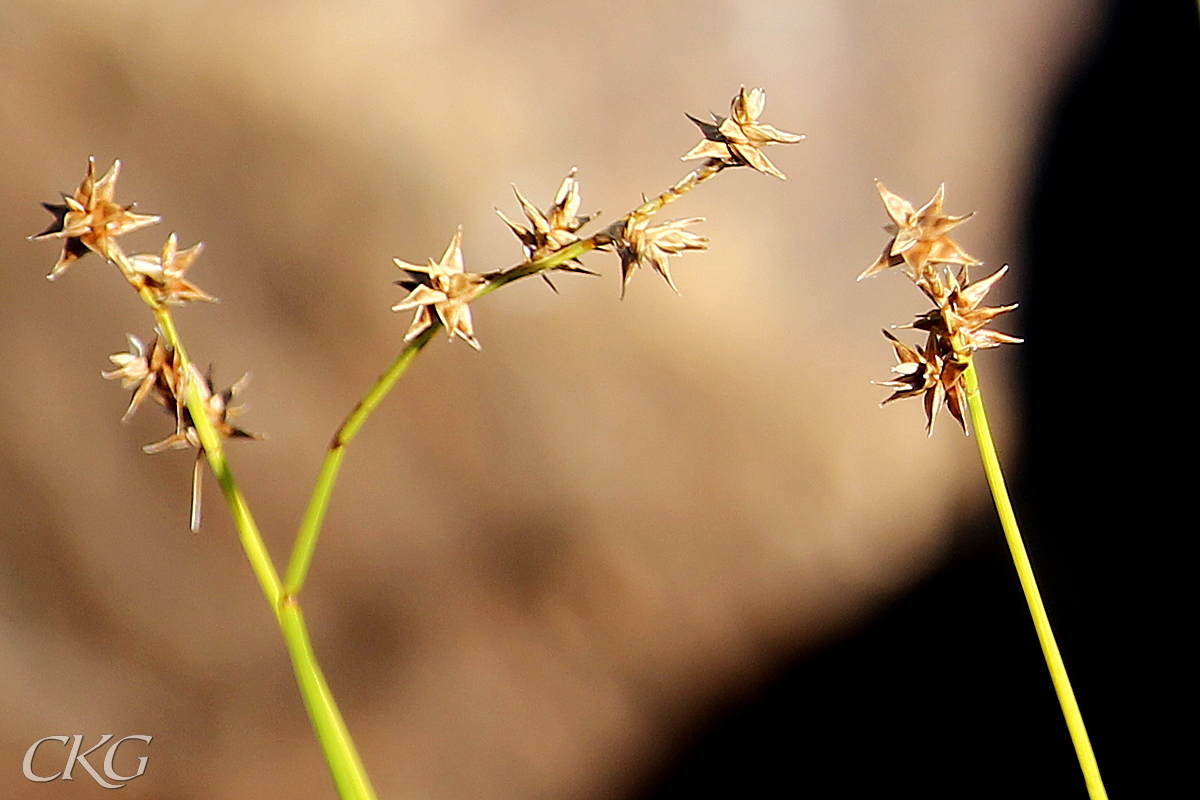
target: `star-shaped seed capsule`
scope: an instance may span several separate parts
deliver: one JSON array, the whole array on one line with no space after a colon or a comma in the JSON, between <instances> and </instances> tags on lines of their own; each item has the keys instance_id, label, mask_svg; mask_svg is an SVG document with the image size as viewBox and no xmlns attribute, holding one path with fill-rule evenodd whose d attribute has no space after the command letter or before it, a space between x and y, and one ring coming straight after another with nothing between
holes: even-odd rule
<instances>
[{"instance_id":1,"label":"star-shaped seed capsule","mask_svg":"<svg viewBox=\"0 0 1200 800\"><path fill-rule=\"evenodd\" d=\"M943 285L939 280L936 288L940 291L932 291L926 283L917 284L938 306L907 326L927 331L939 337L961 357L968 357L976 350L1024 342L1021 338L985 328L995 317L1018 308L1017 304L994 307L981 306L988 291L1009 271L1007 265L986 278L961 287L957 278L951 274Z\"/></svg>"},{"instance_id":2,"label":"star-shaped seed capsule","mask_svg":"<svg viewBox=\"0 0 1200 800\"><path fill-rule=\"evenodd\" d=\"M537 260L579 240L576 232L596 215L578 217L580 204L579 185L575 177L577 169L573 167L567 177L563 180L549 209L544 213L528 202L514 185L515 194L529 223L528 227L513 221L497 208L497 213L521 241L528 260Z\"/></svg>"},{"instance_id":3,"label":"star-shaped seed capsule","mask_svg":"<svg viewBox=\"0 0 1200 800\"><path fill-rule=\"evenodd\" d=\"M393 263L407 273L407 278L395 283L410 290L410 294L392 308L393 312L416 308L417 312L404 338L411 341L432 325L434 311L452 340L457 335L477 350L481 347L474 335L471 314L468 304L486 287L488 280L482 275L464 272L463 258L461 250L462 230L461 225L439 261L429 260L427 267L411 264L395 258Z\"/></svg>"},{"instance_id":4,"label":"star-shaped seed capsule","mask_svg":"<svg viewBox=\"0 0 1200 800\"><path fill-rule=\"evenodd\" d=\"M955 264L967 266L982 263L969 255L946 234L972 216L974 212L960 216L947 216L942 213L945 185L941 184L932 199L918 210L910 202L888 190L880 181L876 185L892 223L884 228L894 236L876 262L859 276L860 280L897 265L906 264L914 281L919 280L929 264Z\"/></svg>"},{"instance_id":5,"label":"star-shaped seed capsule","mask_svg":"<svg viewBox=\"0 0 1200 800\"><path fill-rule=\"evenodd\" d=\"M544 213L527 201L514 185L514 191L528 222L528 227L512 220L497 208L496 212L520 240L524 249L527 262L536 261L578 241L577 231L597 215L578 217L580 204L579 185L575 177L577 169L573 167L567 177L563 180L549 209ZM596 274L583 268L577 260L556 266L555 270ZM540 276L553 288L555 288L546 273Z\"/></svg>"},{"instance_id":6,"label":"star-shaped seed capsule","mask_svg":"<svg viewBox=\"0 0 1200 800\"><path fill-rule=\"evenodd\" d=\"M940 340L931 333L923 350L909 346L885 330L884 334L893 345L898 363L892 370L897 377L892 380L876 384L894 389L894 393L880 404L885 405L896 400L923 395L928 434L932 435L936 416L943 402L965 431L966 394L962 378L968 364L954 358L952 353L944 353Z\"/></svg>"},{"instance_id":7,"label":"star-shaped seed capsule","mask_svg":"<svg viewBox=\"0 0 1200 800\"><path fill-rule=\"evenodd\" d=\"M797 143L806 137L784 132L758 121L765 104L765 92L761 87L748 91L743 85L731 103L731 112L728 118L712 114L713 122L709 123L687 115L701 130L705 139L683 156L683 160L704 158L722 161L731 166L748 166L760 172L786 180L785 175L776 168L762 152L762 148L771 143Z\"/></svg>"},{"instance_id":8,"label":"star-shaped seed capsule","mask_svg":"<svg viewBox=\"0 0 1200 800\"><path fill-rule=\"evenodd\" d=\"M668 255L677 255L689 250L707 249L708 238L684 229L689 225L704 221L703 217L675 220L659 226L648 227L649 218L637 220L631 216L626 222L614 242L621 260L622 278L622 299L636 266L649 266L661 275L672 289L678 293L668 268Z\"/></svg>"},{"instance_id":9,"label":"star-shaped seed capsule","mask_svg":"<svg viewBox=\"0 0 1200 800\"><path fill-rule=\"evenodd\" d=\"M123 206L114 202L115 185L120 169L120 161L115 161L107 173L97 179L94 158L89 158L87 175L73 196L63 195L64 204L41 204L56 218L46 230L29 238L33 240L54 239L65 239L62 252L48 277L52 280L58 277L76 260L91 250L109 260L114 260L121 255L114 238L160 221L158 216L132 213L133 204Z\"/></svg>"},{"instance_id":10,"label":"star-shaped seed capsule","mask_svg":"<svg viewBox=\"0 0 1200 800\"><path fill-rule=\"evenodd\" d=\"M168 238L160 254L139 254L129 257L128 262L133 274L133 280L138 288L146 288L159 303L170 305L181 305L190 301L217 302L215 298L184 278L184 274L203 250L203 242L181 251L178 247L177 237L173 232Z\"/></svg>"}]
</instances>

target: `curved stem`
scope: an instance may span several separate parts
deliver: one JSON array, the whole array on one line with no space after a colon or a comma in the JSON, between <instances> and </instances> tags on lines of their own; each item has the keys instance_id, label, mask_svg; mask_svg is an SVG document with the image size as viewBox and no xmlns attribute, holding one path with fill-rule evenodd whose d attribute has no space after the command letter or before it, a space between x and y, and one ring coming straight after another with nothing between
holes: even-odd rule
<instances>
[{"instance_id":1,"label":"curved stem","mask_svg":"<svg viewBox=\"0 0 1200 800\"><path fill-rule=\"evenodd\" d=\"M440 320L435 319L433 323L403 349L392 364L366 393L335 434L328 450L296 538L285 579L285 590L288 595L296 595L301 591L311 564L320 531L347 446L353 439L371 414L381 403L421 350L441 327Z\"/></svg>"},{"instance_id":2,"label":"curved stem","mask_svg":"<svg viewBox=\"0 0 1200 800\"><path fill-rule=\"evenodd\" d=\"M991 435L973 360L964 374L969 410L985 472L1010 551L1065 720L1092 800L1108 800L1092 747L1041 597L1005 485L998 456Z\"/></svg>"},{"instance_id":3,"label":"curved stem","mask_svg":"<svg viewBox=\"0 0 1200 800\"><path fill-rule=\"evenodd\" d=\"M298 532L284 580L284 592L288 595L298 595L302 589L312 562L320 532L347 447L371 414L382 402L419 353L443 326L435 314L432 324L405 347L391 365L369 389L335 434L325 457ZM516 280L547 271L607 243L608 235L601 233L569 245L545 257L488 276L490 282L478 293L480 297Z\"/></svg>"}]
</instances>

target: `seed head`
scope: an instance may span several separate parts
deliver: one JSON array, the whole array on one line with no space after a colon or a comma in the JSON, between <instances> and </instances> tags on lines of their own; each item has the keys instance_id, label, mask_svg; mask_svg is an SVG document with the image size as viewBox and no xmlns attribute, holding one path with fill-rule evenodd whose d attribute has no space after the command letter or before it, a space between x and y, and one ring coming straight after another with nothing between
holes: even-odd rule
<instances>
[{"instance_id":1,"label":"seed head","mask_svg":"<svg viewBox=\"0 0 1200 800\"><path fill-rule=\"evenodd\" d=\"M710 123L686 115L699 127L705 138L683 157L684 160L703 158L721 161L730 166L748 166L760 172L786 180L786 176L777 169L762 152L762 148L771 143L798 143L804 136L780 131L772 126L758 121L765 104L765 92L761 87L748 91L743 85L731 103L731 112L728 118L711 113L714 122Z\"/></svg>"},{"instance_id":2,"label":"seed head","mask_svg":"<svg viewBox=\"0 0 1200 800\"><path fill-rule=\"evenodd\" d=\"M701 235L685 230L685 226L704 221L703 217L674 220L659 226L648 227L649 218L629 217L613 241L621 259L622 277L622 298L636 266L650 266L664 278L672 289L678 293L669 271L668 255L677 255L689 250L702 250L707 248L708 239Z\"/></svg>"},{"instance_id":3,"label":"seed head","mask_svg":"<svg viewBox=\"0 0 1200 800\"><path fill-rule=\"evenodd\" d=\"M577 216L580 205L579 185L575 177L577 169L573 167L558 189L553 203L544 214L526 199L514 185L514 191L528 222L528 227L513 221L497 208L496 212L520 240L524 249L527 262L540 259L578 241L577 231L590 220L595 218L596 214L582 217ZM557 266L555 270L595 274L585 269L576 258L570 262ZM541 276L553 290L554 285L546 274L542 272Z\"/></svg>"},{"instance_id":4,"label":"seed head","mask_svg":"<svg viewBox=\"0 0 1200 800\"><path fill-rule=\"evenodd\" d=\"M911 203L890 191L878 180L876 185L892 223L884 228L894 236L875 263L858 276L858 281L891 267L904 264L910 277L915 281L933 264L977 265L981 262L969 255L947 236L948 232L971 217L973 213L956 217L943 215L944 184L940 185L933 198L918 210Z\"/></svg>"},{"instance_id":5,"label":"seed head","mask_svg":"<svg viewBox=\"0 0 1200 800\"><path fill-rule=\"evenodd\" d=\"M573 168L559 187L552 205L544 214L526 199L514 185L514 192L529 223L528 227L513 221L497 208L497 213L521 241L528 261L537 260L579 240L576 232L597 215L577 216L580 205L579 185L575 177L577 169Z\"/></svg>"},{"instance_id":6,"label":"seed head","mask_svg":"<svg viewBox=\"0 0 1200 800\"><path fill-rule=\"evenodd\" d=\"M179 250L177 237L173 232L168 238L160 254L139 254L129 257L128 263L132 271L132 278L137 288L146 288L159 303L170 305L181 305L190 301L217 302L215 298L184 278L184 274L202 251L204 243L198 243L190 248Z\"/></svg>"},{"instance_id":7,"label":"seed head","mask_svg":"<svg viewBox=\"0 0 1200 800\"><path fill-rule=\"evenodd\" d=\"M121 252L113 239L161 220L158 216L132 213L133 204L122 206L114 202L115 185L120 169L120 161L115 161L107 173L97 179L94 158L89 158L87 175L73 196L63 195L64 204L41 204L56 218L46 230L29 238L33 240L64 239L63 250L47 279L54 280L76 260L91 250L109 260L116 260Z\"/></svg>"},{"instance_id":8,"label":"seed head","mask_svg":"<svg viewBox=\"0 0 1200 800\"><path fill-rule=\"evenodd\" d=\"M983 307L981 303L994 284L1005 275L1008 269L1007 264L987 278L961 286L958 278L948 273L945 279L918 281L918 285L936 304L935 308L912 323L910 327L927 331L939 337L961 358L968 358L975 350L994 347L1008 343L1021 343L1024 339L984 328L997 316L1018 308L1017 304L995 307Z\"/></svg>"},{"instance_id":9,"label":"seed head","mask_svg":"<svg viewBox=\"0 0 1200 800\"><path fill-rule=\"evenodd\" d=\"M968 363L955 358L953 352L945 353L937 336L930 334L924 348L919 350L906 344L885 330L884 334L893 345L898 363L892 370L897 377L890 381L875 383L895 390L893 394L884 400L881 406L899 399L923 395L928 434L932 435L935 418L943 402L966 432L965 418L966 398L962 377Z\"/></svg>"},{"instance_id":10,"label":"seed head","mask_svg":"<svg viewBox=\"0 0 1200 800\"><path fill-rule=\"evenodd\" d=\"M481 347L474 334L471 313L468 305L488 283L487 277L477 274L464 272L463 258L461 250L462 230L461 225L440 260L435 263L431 258L427 266L412 265L395 257L394 263L408 275L395 283L411 291L401 302L392 307L393 312L416 308L417 312L404 338L409 342L433 324L432 307L452 340L457 335L477 350Z\"/></svg>"},{"instance_id":11,"label":"seed head","mask_svg":"<svg viewBox=\"0 0 1200 800\"><path fill-rule=\"evenodd\" d=\"M113 354L108 357L118 369L101 373L103 378L110 380L121 380L123 389L135 389L122 419L125 423L148 396L178 415L176 392L180 362L174 351L165 344L161 337L156 337L148 351L141 340L131 334L126 334L130 347L129 352Z\"/></svg>"}]
</instances>

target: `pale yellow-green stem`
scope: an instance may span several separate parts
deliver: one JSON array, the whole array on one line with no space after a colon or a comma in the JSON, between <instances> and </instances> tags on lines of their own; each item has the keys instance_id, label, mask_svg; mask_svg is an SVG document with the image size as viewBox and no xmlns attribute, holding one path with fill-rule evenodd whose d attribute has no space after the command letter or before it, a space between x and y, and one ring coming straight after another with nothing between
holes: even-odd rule
<instances>
[{"instance_id":1,"label":"pale yellow-green stem","mask_svg":"<svg viewBox=\"0 0 1200 800\"><path fill-rule=\"evenodd\" d=\"M281 629L296 676L298 686L341 800L376 800L367 774L317 661L300 608L295 598L285 594L276 569L247 504L239 489L226 459L221 437L213 426L201 395L194 381L184 381L186 404L208 462L221 488L234 520L243 548ZM190 374L191 367L169 309L158 303L143 290L142 297L154 311L159 329L181 359L184 369Z\"/></svg>"},{"instance_id":2,"label":"pale yellow-green stem","mask_svg":"<svg viewBox=\"0 0 1200 800\"><path fill-rule=\"evenodd\" d=\"M312 562L320 532L347 446L422 349L442 325L435 315L432 325L406 346L391 365L368 391L335 434L323 462L306 511L300 525L284 579L284 593L296 596L302 589ZM718 174L729 165L723 161L710 159L670 188L644 203L600 233L573 243L541 258L488 275L489 283L476 295L477 299L513 281L553 269L592 250L610 243L620 232L628 218L643 219L652 215L687 192Z\"/></svg>"},{"instance_id":3,"label":"pale yellow-green stem","mask_svg":"<svg viewBox=\"0 0 1200 800\"><path fill-rule=\"evenodd\" d=\"M443 326L435 314L432 325L405 346L392 364L371 387L335 434L323 463L298 532L285 577L285 592L290 595L297 595L302 589L311 565L320 531L347 446L357 434L369 416L385 398L419 353ZM489 276L489 283L479 293L479 297L488 294L501 286L521 278L542 273L594 249L608 240L603 233L574 243L547 256Z\"/></svg>"},{"instance_id":4,"label":"pale yellow-green stem","mask_svg":"<svg viewBox=\"0 0 1200 800\"><path fill-rule=\"evenodd\" d=\"M973 360L965 372L964 379L971 419L984 468L1005 536L1066 723L1075 749L1091 800L1108 800L1092 747L1041 597L1006 488L998 456L991 435Z\"/></svg>"},{"instance_id":5,"label":"pale yellow-green stem","mask_svg":"<svg viewBox=\"0 0 1200 800\"><path fill-rule=\"evenodd\" d=\"M641 206L629 214L626 218L632 218L636 221L652 215L687 192L718 174L731 164L717 159L708 159L704 164L690 173L669 189L654 198L648 200Z\"/></svg>"}]
</instances>

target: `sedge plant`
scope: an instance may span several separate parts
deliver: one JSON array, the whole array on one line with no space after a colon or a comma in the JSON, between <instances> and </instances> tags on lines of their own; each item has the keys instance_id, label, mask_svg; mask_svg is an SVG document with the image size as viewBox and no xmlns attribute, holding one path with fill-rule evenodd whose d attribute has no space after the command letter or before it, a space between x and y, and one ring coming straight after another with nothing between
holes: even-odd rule
<instances>
[{"instance_id":1,"label":"sedge plant","mask_svg":"<svg viewBox=\"0 0 1200 800\"><path fill-rule=\"evenodd\" d=\"M440 329L478 349L470 303L513 281L537 275L549 282L548 272L590 272L579 259L594 249L614 252L619 256L622 298L636 269L648 266L675 289L668 258L707 247L707 239L688 228L704 218L677 219L653 225L655 214L682 195L730 168L745 167L780 178L785 177L761 151L767 144L799 142L802 138L758 121L766 99L763 89L741 89L734 98L728 118L714 114L711 122L689 117L700 129L704 139L682 158L703 163L674 185L590 236L580 231L594 216L579 216L580 198L575 169L563 181L551 206L544 213L516 191L525 222L499 215L520 241L525 258L510 268L480 273L465 271L461 226L440 258L421 265L393 259L403 275L396 283L409 293L391 308L415 313L396 359L362 397L331 439L282 576L267 548L228 461L224 441L234 438L253 439L258 436L232 423L239 410L232 402L246 384L245 378L218 392L210 374L201 373L185 348L172 311L182 305L215 300L186 277L203 248L200 244L181 250L173 233L158 253L126 254L118 238L161 221L161 217L138 213L114 200L120 161L98 178L95 161L89 158L87 174L77 190L60 204L43 203L54 218L50 226L31 240L62 240L62 251L48 278L57 279L77 260L92 252L115 266L153 315L156 334L149 344L128 334L129 350L109 357L116 368L101 374L133 392L123 419L127 419L148 399L166 411L175 424L168 436L142 448L149 455L175 449L193 450L191 529L200 529L203 467L206 463L219 484L250 566L282 632L300 691L339 796L345 800L372 800L375 792L319 664L299 602L346 450L374 411Z\"/></svg>"},{"instance_id":2,"label":"sedge plant","mask_svg":"<svg viewBox=\"0 0 1200 800\"><path fill-rule=\"evenodd\" d=\"M929 435L943 404L966 433L968 415L975 432L980 456L1007 543L1091 800L1108 800L1087 731L1047 615L1007 491L987 417L974 358L977 351L1023 341L1019 338L985 327L999 315L1015 309L1016 305L988 307L981 304L992 287L1008 272L1007 264L986 278L972 282L968 271L982 262L969 255L947 234L974 215L952 216L943 213L944 183L920 210L879 182L877 187L891 222L885 229L893 235L876 262L859 275L859 280L897 266L933 302L934 308L903 327L927 332L924 345L916 348L884 330L899 363L893 368L894 379L879 384L895 390L882 404L909 397L922 397Z\"/></svg>"}]
</instances>

